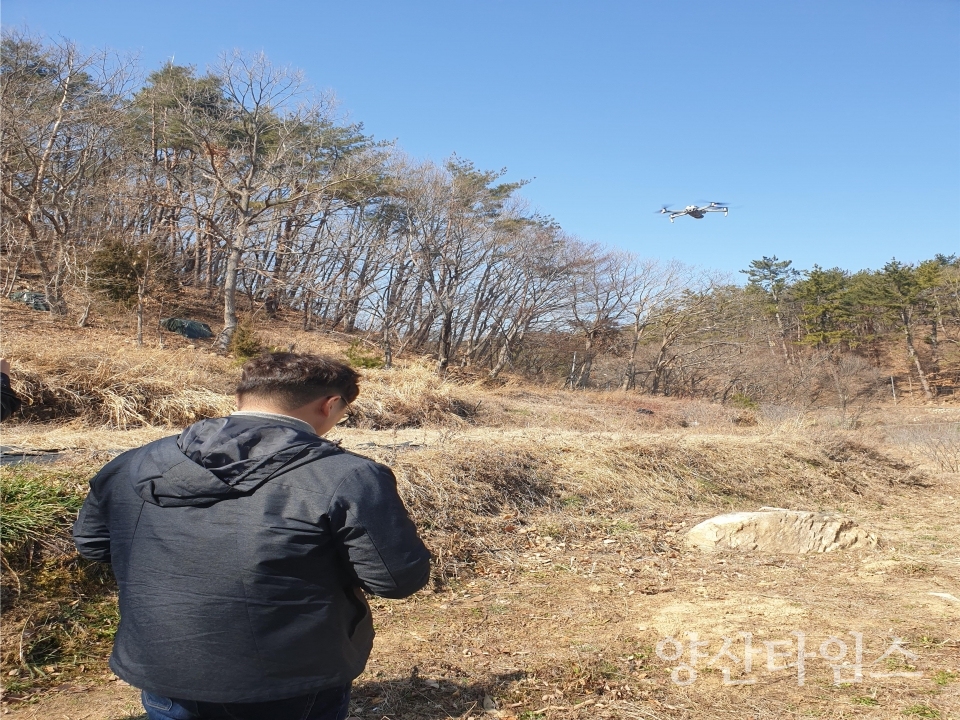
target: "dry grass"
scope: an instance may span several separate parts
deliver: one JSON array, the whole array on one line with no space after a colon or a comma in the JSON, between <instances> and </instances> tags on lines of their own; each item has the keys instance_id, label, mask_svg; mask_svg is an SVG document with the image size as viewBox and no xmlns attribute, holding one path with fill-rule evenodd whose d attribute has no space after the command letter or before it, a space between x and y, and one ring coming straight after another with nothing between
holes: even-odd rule
<instances>
[{"instance_id":1,"label":"dry grass","mask_svg":"<svg viewBox=\"0 0 960 720\"><path fill-rule=\"evenodd\" d=\"M238 363L231 358L219 356L201 345L167 333L164 348L148 345L136 348L129 336L118 332L107 334L97 329L54 326L50 332L58 341L51 342L41 335L10 331L7 323L4 353L12 360L12 387L24 401L23 418L34 421L79 419L86 425L101 425L121 430L151 426L182 427L202 418L226 415L235 408L232 391L239 377ZM423 364L413 362L401 370L364 370L363 393L354 405L349 425L374 429L414 427L438 424L461 424L475 415L482 398L477 387L441 379ZM293 349L344 357L345 342L336 336L296 331L289 333Z\"/></svg>"},{"instance_id":2,"label":"dry grass","mask_svg":"<svg viewBox=\"0 0 960 720\"><path fill-rule=\"evenodd\" d=\"M205 417L214 417L229 413L234 407L233 397L210 387L223 384L221 378L211 372L210 365L218 366L218 359L208 356L201 360L188 351L173 351L185 355L171 363L171 351L142 349L110 354L95 350L45 346L38 343L28 349L20 345L11 354L17 369L12 382L13 388L24 401L26 417L35 418L80 418L91 424L101 424L120 429L149 425L183 426Z\"/></svg>"},{"instance_id":3,"label":"dry grass","mask_svg":"<svg viewBox=\"0 0 960 720\"><path fill-rule=\"evenodd\" d=\"M639 436L592 433L471 430L393 437L405 441L382 445L364 441L370 433L354 437L349 429L340 434L344 445L391 465L397 474L400 492L419 525L426 531L437 557L435 587L470 574L479 556L515 546L535 515L552 527L550 534L566 540L597 531L607 532L622 520L621 531L627 533L658 515L713 514L719 509L740 510L772 505L814 510L831 510L859 503L882 504L893 488L925 486L930 480L912 465L839 433L815 441L783 435L725 436L679 431Z\"/></svg>"},{"instance_id":4,"label":"dry grass","mask_svg":"<svg viewBox=\"0 0 960 720\"><path fill-rule=\"evenodd\" d=\"M482 401L482 391L477 385L466 385L441 379L432 370L421 364L412 364L402 369L384 370L369 369L362 372L361 394L351 406L348 426L378 430L435 425L461 425L475 416Z\"/></svg>"},{"instance_id":5,"label":"dry grass","mask_svg":"<svg viewBox=\"0 0 960 720\"><path fill-rule=\"evenodd\" d=\"M421 442L363 443L364 438L384 439L381 432L342 430L344 444L393 465L402 496L435 555L433 591L441 593L457 592L468 583L492 583L491 592L508 586L511 577L554 567L555 553L589 543L609 555L596 578L597 555L589 556L591 583L599 582L609 572L638 580L639 592L652 595L670 591L673 580L625 557L614 558L617 547L635 544L639 555L674 553L679 529L720 508L751 509L769 503L817 509L863 504L878 506L895 490L916 488L919 477L909 465L841 435L820 443L769 434L727 437L683 430L637 437L604 433L551 432L532 438L529 431L472 429L420 432ZM101 669L116 619L110 579L76 558L68 545L69 519L61 514L44 514L48 527L30 555L5 548L5 622L21 629L4 643L4 666L18 671L13 690L32 692ZM19 487L24 479L65 496L73 510L86 480L106 457L80 453L71 463L0 471L4 486ZM605 660L616 645L619 658L638 652L640 648L606 639L604 659L588 653L553 674L563 693L603 693L611 672L620 678L624 664ZM509 683L496 691L526 698L525 687ZM911 578L931 574L913 562L902 571ZM511 602L534 606L538 591L527 597L513 597ZM404 699L403 684L384 688ZM637 688L621 681L621 696Z\"/></svg>"}]
</instances>

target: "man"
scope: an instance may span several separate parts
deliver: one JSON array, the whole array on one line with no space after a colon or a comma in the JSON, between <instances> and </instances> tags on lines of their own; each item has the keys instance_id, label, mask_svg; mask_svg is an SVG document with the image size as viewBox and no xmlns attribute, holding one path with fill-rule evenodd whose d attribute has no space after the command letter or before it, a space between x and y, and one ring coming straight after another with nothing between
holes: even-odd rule
<instances>
[{"instance_id":1,"label":"man","mask_svg":"<svg viewBox=\"0 0 960 720\"><path fill-rule=\"evenodd\" d=\"M74 540L84 558L111 563L118 583L121 619L109 665L120 678L140 689L149 719L240 718L247 720L342 720L347 714L351 682L362 672L374 640L371 613L362 591L388 598L405 598L428 583L430 558L397 492L395 477L387 467L339 448L321 437L340 421L359 392L357 372L342 363L311 355L277 352L247 362L237 389L238 411L225 418L199 421L181 433L120 455L97 473L74 528Z\"/></svg>"},{"instance_id":2,"label":"man","mask_svg":"<svg viewBox=\"0 0 960 720\"><path fill-rule=\"evenodd\" d=\"M9 377L10 369L9 361L5 359L0 359L0 421L5 420L18 410L21 406L21 401L13 391L11 385Z\"/></svg>"}]
</instances>

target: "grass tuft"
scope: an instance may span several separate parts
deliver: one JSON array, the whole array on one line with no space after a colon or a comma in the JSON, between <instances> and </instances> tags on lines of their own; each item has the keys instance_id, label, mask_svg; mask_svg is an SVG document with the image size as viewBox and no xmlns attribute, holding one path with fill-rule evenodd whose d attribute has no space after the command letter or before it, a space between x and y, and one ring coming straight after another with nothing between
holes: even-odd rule
<instances>
[{"instance_id":1,"label":"grass tuft","mask_svg":"<svg viewBox=\"0 0 960 720\"><path fill-rule=\"evenodd\" d=\"M939 711L922 703L920 703L911 705L904 709L903 714L910 717L924 718L936 720L942 717Z\"/></svg>"},{"instance_id":2,"label":"grass tuft","mask_svg":"<svg viewBox=\"0 0 960 720\"><path fill-rule=\"evenodd\" d=\"M83 501L85 494L74 475L64 477L36 465L22 465L0 470L0 505L3 509L3 522L0 526L0 542L5 562L9 563L12 557L23 551L25 546L33 542L50 543L56 536L62 536L65 526L73 521Z\"/></svg>"},{"instance_id":3,"label":"grass tuft","mask_svg":"<svg viewBox=\"0 0 960 720\"><path fill-rule=\"evenodd\" d=\"M87 481L96 468L90 465L23 465L0 468L0 500L3 506L2 544L3 582L3 622L6 629L0 641L7 697L29 695L34 691L56 685L87 672L103 671L118 620L115 585L109 566L88 562L78 557L69 532L86 493Z\"/></svg>"},{"instance_id":4,"label":"grass tuft","mask_svg":"<svg viewBox=\"0 0 960 720\"><path fill-rule=\"evenodd\" d=\"M434 425L464 425L475 416L481 404L479 388L444 380L426 367L415 366L402 370L367 369L363 373L361 396L351 405L351 412L345 426L376 430L420 427Z\"/></svg>"}]
</instances>

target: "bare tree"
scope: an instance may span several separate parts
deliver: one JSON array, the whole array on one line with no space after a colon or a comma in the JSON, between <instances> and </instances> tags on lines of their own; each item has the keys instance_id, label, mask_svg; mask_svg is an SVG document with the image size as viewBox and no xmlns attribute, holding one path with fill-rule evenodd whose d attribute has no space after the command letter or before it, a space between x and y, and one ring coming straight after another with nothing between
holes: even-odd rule
<instances>
[{"instance_id":1,"label":"bare tree","mask_svg":"<svg viewBox=\"0 0 960 720\"><path fill-rule=\"evenodd\" d=\"M209 94L199 95L182 92L182 87L172 86L168 97L177 102L176 131L190 149L193 166L230 212L220 212L219 236L225 256L222 272L224 326L217 343L225 349L236 329L238 277L246 254L253 250L257 235L276 222L279 210L310 206L309 199L329 191L338 181L327 167L318 173L317 152L319 131L328 126L331 104L328 98L309 95L301 73L272 65L262 53L250 56L236 52L222 56L210 77L215 81L221 101L212 105ZM216 227L213 215L206 215L207 224Z\"/></svg>"},{"instance_id":2,"label":"bare tree","mask_svg":"<svg viewBox=\"0 0 960 720\"><path fill-rule=\"evenodd\" d=\"M619 338L620 320L632 303L634 287L634 261L629 253L608 251L600 246L571 242L567 250L577 261L575 265L571 262L568 278L568 321L583 343L583 353L578 363L574 361L568 381L571 388L583 388L588 384L593 363L596 356L609 343Z\"/></svg>"},{"instance_id":3,"label":"bare tree","mask_svg":"<svg viewBox=\"0 0 960 720\"><path fill-rule=\"evenodd\" d=\"M700 271L683 265L675 261L665 263L652 259L636 259L631 274L634 283L630 308L626 313L632 320L630 331L630 347L627 365L621 381L621 388L628 390L635 389L637 377L637 355L648 329L659 322L662 313L669 312L687 289L696 285L699 279Z\"/></svg>"},{"instance_id":4,"label":"bare tree","mask_svg":"<svg viewBox=\"0 0 960 720\"><path fill-rule=\"evenodd\" d=\"M714 359L705 360L703 355L708 355L710 350L735 344L735 339L730 334L718 330L717 323L723 313L723 296L717 292L719 284L717 278L702 272L696 276L688 277L686 285L659 307L655 320L651 325L651 339L655 352L649 367L645 372L648 378L648 389L652 393L664 392L669 371L682 367L692 367L695 363L714 362Z\"/></svg>"},{"instance_id":5,"label":"bare tree","mask_svg":"<svg viewBox=\"0 0 960 720\"><path fill-rule=\"evenodd\" d=\"M567 281L572 263L579 263L567 249L568 239L555 223L542 221L529 224L517 237L508 264L512 272L498 301L502 307L502 313L497 319L490 337L491 351L498 346L489 376L492 380L498 377L514 355L521 351L525 338L531 330L555 320L566 300Z\"/></svg>"},{"instance_id":6,"label":"bare tree","mask_svg":"<svg viewBox=\"0 0 960 720\"><path fill-rule=\"evenodd\" d=\"M89 215L90 206L96 206L102 181L112 170L120 150L119 134L127 122L122 99L127 93L133 70L129 61L101 52L85 53L69 41L45 45L41 41L16 31L5 31L2 40L2 71L0 75L0 109L3 115L0 154L2 161L2 211L9 221L3 224L6 247L20 247L39 270L49 304L54 313L66 314L65 285L84 243L98 235L97 218ZM8 273L4 285L14 285Z\"/></svg>"}]
</instances>

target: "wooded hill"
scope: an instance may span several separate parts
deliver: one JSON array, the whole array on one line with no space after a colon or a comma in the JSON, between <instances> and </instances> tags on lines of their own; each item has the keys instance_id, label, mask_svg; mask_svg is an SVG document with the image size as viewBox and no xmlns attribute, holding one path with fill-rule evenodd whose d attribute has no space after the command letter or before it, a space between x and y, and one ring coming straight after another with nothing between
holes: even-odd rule
<instances>
[{"instance_id":1,"label":"wooded hill","mask_svg":"<svg viewBox=\"0 0 960 720\"><path fill-rule=\"evenodd\" d=\"M751 263L743 286L720 274L670 261L653 260L568 235L552 219L531 210L519 194L524 182L503 182L504 170L486 171L455 155L442 165L411 159L394 146L366 136L361 125L340 122L330 97L310 90L300 72L272 65L264 55L225 54L208 73L170 63L144 76L133 62L102 52L84 52L68 41L56 43L8 30L2 39L2 283L4 296L27 289L43 294L52 314L86 319L109 304L138 316L141 342L145 316L182 312L183 288L222 306L224 321L214 344L228 351L240 326L293 318L305 329L329 329L357 335L387 368L401 355L432 356L440 373L463 367L495 379L506 371L574 387L618 387L660 394L699 396L742 403L783 402L848 406L886 394L930 399L954 393L960 382L960 260L946 253L914 266L892 260L880 270L811 269L799 273L788 260L766 257Z\"/></svg>"}]
</instances>

